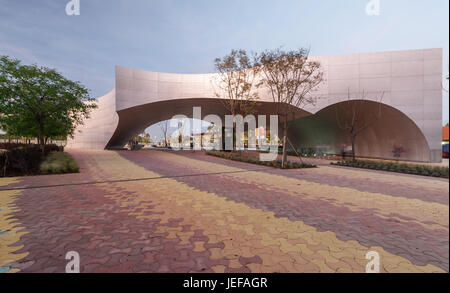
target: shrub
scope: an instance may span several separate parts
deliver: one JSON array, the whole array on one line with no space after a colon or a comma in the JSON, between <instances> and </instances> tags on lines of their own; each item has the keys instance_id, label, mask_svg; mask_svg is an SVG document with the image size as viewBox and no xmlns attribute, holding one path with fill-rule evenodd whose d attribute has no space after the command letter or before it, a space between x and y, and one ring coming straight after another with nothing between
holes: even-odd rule
<instances>
[{"instance_id":1,"label":"shrub","mask_svg":"<svg viewBox=\"0 0 450 293\"><path fill-rule=\"evenodd\" d=\"M79 171L79 169L75 161L74 160L69 162L68 161L67 168L68 166L68 171L72 173L78 173Z\"/></svg>"},{"instance_id":2,"label":"shrub","mask_svg":"<svg viewBox=\"0 0 450 293\"><path fill-rule=\"evenodd\" d=\"M74 173L78 173L78 167L75 161L71 155L67 153L59 152L54 152L49 155L46 159L40 166L40 172L43 174L55 174Z\"/></svg>"}]
</instances>

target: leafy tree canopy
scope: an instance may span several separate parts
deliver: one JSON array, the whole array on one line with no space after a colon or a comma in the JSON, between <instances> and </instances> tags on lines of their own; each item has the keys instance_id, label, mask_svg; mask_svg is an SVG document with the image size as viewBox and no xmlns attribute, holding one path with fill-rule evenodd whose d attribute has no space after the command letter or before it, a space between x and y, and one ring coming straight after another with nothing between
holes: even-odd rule
<instances>
[{"instance_id":1,"label":"leafy tree canopy","mask_svg":"<svg viewBox=\"0 0 450 293\"><path fill-rule=\"evenodd\" d=\"M35 137L39 139L41 145L44 146L48 138L62 138L72 137L77 126L83 124L83 120L89 117L90 111L96 107L95 100L90 97L88 89L79 83L67 79L54 69L32 65L22 65L18 59L12 59L7 56L0 56L0 127L10 135L16 136Z\"/></svg>"}]
</instances>

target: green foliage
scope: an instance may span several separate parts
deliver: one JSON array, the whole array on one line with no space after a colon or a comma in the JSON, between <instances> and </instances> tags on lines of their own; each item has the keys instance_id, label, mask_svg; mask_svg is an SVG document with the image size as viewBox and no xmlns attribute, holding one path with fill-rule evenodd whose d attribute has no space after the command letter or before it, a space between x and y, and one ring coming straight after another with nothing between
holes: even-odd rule
<instances>
[{"instance_id":1,"label":"green foliage","mask_svg":"<svg viewBox=\"0 0 450 293\"><path fill-rule=\"evenodd\" d=\"M152 142L150 135L148 133L144 133L146 134L139 135L136 137L135 137L134 141L138 143L141 143L148 144Z\"/></svg>"},{"instance_id":2,"label":"green foliage","mask_svg":"<svg viewBox=\"0 0 450 293\"><path fill-rule=\"evenodd\" d=\"M222 152L212 151L205 154L209 155L230 160L236 161L254 164L272 167L275 168L282 168L282 163L280 160L272 161L263 161L259 160L259 157L254 157L236 154L237 153L228 153ZM312 168L316 168L317 166L310 164L295 162L286 162L284 169L291 169Z\"/></svg>"},{"instance_id":3,"label":"green foliage","mask_svg":"<svg viewBox=\"0 0 450 293\"><path fill-rule=\"evenodd\" d=\"M38 174L40 165L44 158L42 155L42 151L39 145L32 144L0 143L0 149L4 150L0 152L0 177L23 176ZM63 148L56 145L47 145L44 155L45 155L51 152L59 152L63 151Z\"/></svg>"},{"instance_id":4,"label":"green foliage","mask_svg":"<svg viewBox=\"0 0 450 293\"><path fill-rule=\"evenodd\" d=\"M61 152L54 152L49 154L45 161L40 164L40 170L41 174L56 174L73 173L77 173L79 170L77 165L75 161L71 155L67 153Z\"/></svg>"},{"instance_id":5,"label":"green foliage","mask_svg":"<svg viewBox=\"0 0 450 293\"><path fill-rule=\"evenodd\" d=\"M360 168L378 170L417 175L428 176L445 178L449 178L449 167L436 167L423 165L411 164L400 164L392 162L368 161L356 160L358 161L341 161L336 163L332 163L332 165Z\"/></svg>"},{"instance_id":6,"label":"green foliage","mask_svg":"<svg viewBox=\"0 0 450 293\"><path fill-rule=\"evenodd\" d=\"M79 83L68 80L55 70L35 65L22 65L19 60L10 58L6 56L0 56L0 127L10 135L15 136L39 138L41 146L49 138L65 138L73 136L76 126L82 124L84 119L89 117L90 111L96 107L94 100L90 98L89 91Z\"/></svg>"}]
</instances>

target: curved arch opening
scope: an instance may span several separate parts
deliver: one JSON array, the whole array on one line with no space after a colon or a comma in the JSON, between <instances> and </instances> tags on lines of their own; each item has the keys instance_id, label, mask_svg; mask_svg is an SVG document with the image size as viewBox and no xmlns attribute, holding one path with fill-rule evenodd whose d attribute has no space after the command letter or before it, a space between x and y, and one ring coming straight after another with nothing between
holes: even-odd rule
<instances>
[{"instance_id":1,"label":"curved arch opening","mask_svg":"<svg viewBox=\"0 0 450 293\"><path fill-rule=\"evenodd\" d=\"M430 149L427 140L422 132L413 120L399 110L385 104L367 100L362 101L360 110L362 119L373 119L373 114L374 109L380 109L380 117L358 135L355 140L355 150L356 156L361 157L385 159L398 159L411 161L424 162L430 161ZM289 136L297 148L311 148L320 149L329 154L340 154L341 147L351 145L351 137L349 131L342 128L339 124L336 112L339 107L349 107L352 102L357 100L350 100L331 105L321 110L314 115L296 120L289 132ZM400 156L396 158L396 150L402 150ZM344 117L344 119L349 119L349 117Z\"/></svg>"},{"instance_id":2,"label":"curved arch opening","mask_svg":"<svg viewBox=\"0 0 450 293\"><path fill-rule=\"evenodd\" d=\"M189 118L194 118L193 111L195 107L201 107L201 120L210 115L216 115L222 118L222 125L225 125L225 116L229 114L220 99L213 99L200 98L196 99L178 99L146 104L118 111L119 121L116 131L106 146L107 149L123 148L127 144L129 140L141 133L150 126L162 121L168 120L177 115L183 115ZM275 110L274 103L268 102L259 102L255 109L255 115L275 115ZM304 110L293 107L296 119L308 116L312 114Z\"/></svg>"}]
</instances>

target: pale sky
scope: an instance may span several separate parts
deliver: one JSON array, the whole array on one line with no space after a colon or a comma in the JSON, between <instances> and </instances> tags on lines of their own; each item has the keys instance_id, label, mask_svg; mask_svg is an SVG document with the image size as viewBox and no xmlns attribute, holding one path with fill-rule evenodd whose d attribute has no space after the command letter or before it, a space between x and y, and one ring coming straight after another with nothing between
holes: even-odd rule
<instances>
[{"instance_id":1,"label":"pale sky","mask_svg":"<svg viewBox=\"0 0 450 293\"><path fill-rule=\"evenodd\" d=\"M114 88L114 66L118 65L151 71L181 73L200 73L213 72L213 60L228 53L232 49L242 48L251 51L259 51L283 46L287 48L311 47L311 55L323 55L431 48L444 48L444 74L448 76L449 24L449 0L380 0L380 16L368 16L366 12L367 0L158 0L80 0L80 16L66 16L65 7L69 0L0 0L0 55L7 55L21 59L25 63L31 63L56 68L70 79L78 80L90 89L93 97L102 96ZM444 93L443 121L448 123L448 93ZM446 81L444 87L449 88Z\"/></svg>"}]
</instances>

